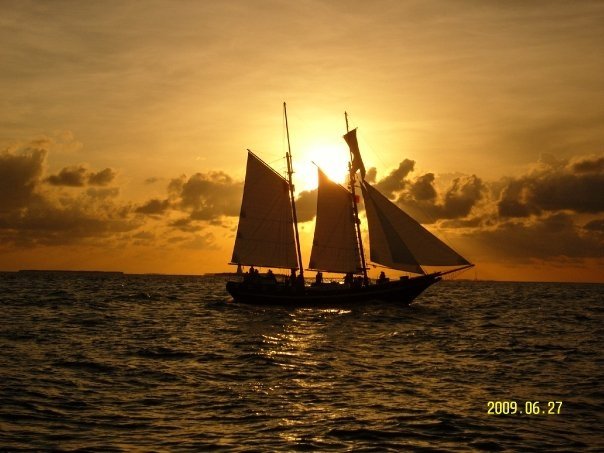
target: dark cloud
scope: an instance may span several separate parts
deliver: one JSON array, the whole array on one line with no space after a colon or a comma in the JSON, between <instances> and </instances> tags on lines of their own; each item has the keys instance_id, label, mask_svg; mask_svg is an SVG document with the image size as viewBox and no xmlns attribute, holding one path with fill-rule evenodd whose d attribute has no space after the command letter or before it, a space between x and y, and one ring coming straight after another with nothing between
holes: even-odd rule
<instances>
[{"instance_id":1,"label":"dark cloud","mask_svg":"<svg viewBox=\"0 0 604 453\"><path fill-rule=\"evenodd\" d=\"M414 170L415 161L406 159L400 163L398 168L390 172L390 174L376 183L376 188L382 192L382 193L390 198L394 198L396 193L404 189L408 183L405 178Z\"/></svg>"},{"instance_id":2,"label":"dark cloud","mask_svg":"<svg viewBox=\"0 0 604 453\"><path fill-rule=\"evenodd\" d=\"M407 189L399 193L396 202L419 222L424 223L433 223L440 219L454 219L466 217L470 214L474 206L483 199L486 188L481 179L474 175L454 178L447 189L440 196L435 186L435 177L432 173L428 173L409 183Z\"/></svg>"},{"instance_id":3,"label":"dark cloud","mask_svg":"<svg viewBox=\"0 0 604 453\"><path fill-rule=\"evenodd\" d=\"M464 217L468 215L475 204L482 199L485 187L481 179L474 175L465 177L455 178L445 194L441 218L455 218Z\"/></svg>"},{"instance_id":4,"label":"dark cloud","mask_svg":"<svg viewBox=\"0 0 604 453\"><path fill-rule=\"evenodd\" d=\"M487 222L481 217L471 217L473 218L461 219L452 219L444 220L438 224L444 228L476 228L482 226Z\"/></svg>"},{"instance_id":5,"label":"dark cloud","mask_svg":"<svg viewBox=\"0 0 604 453\"><path fill-rule=\"evenodd\" d=\"M126 205L121 205L112 201L119 193L119 188L98 188L92 187L75 195L57 194L54 186L82 187L86 185L89 176L93 176L97 184L103 185L113 179L114 173L110 168L97 173L92 173L83 165L65 167L57 174L44 179L44 170L47 151L43 146L50 146L51 142L47 140L38 140L16 151L5 151L0 154L0 243L24 246L72 244L85 240L106 239L112 235L131 230L137 226L137 222L130 219L130 208ZM48 182L50 187L43 183Z\"/></svg>"},{"instance_id":6,"label":"dark cloud","mask_svg":"<svg viewBox=\"0 0 604 453\"><path fill-rule=\"evenodd\" d=\"M577 173L604 173L604 157L601 157L593 159L585 159L577 161L572 164L572 169Z\"/></svg>"},{"instance_id":7,"label":"dark cloud","mask_svg":"<svg viewBox=\"0 0 604 453\"><path fill-rule=\"evenodd\" d=\"M118 196L120 191L119 187L103 188L96 188L92 187L86 190L86 195L92 198L104 199L109 198L114 198Z\"/></svg>"},{"instance_id":8,"label":"dark cloud","mask_svg":"<svg viewBox=\"0 0 604 453\"><path fill-rule=\"evenodd\" d=\"M42 198L31 203L25 208L0 217L0 236L4 242L21 246L74 244L86 240L98 241L119 233L133 230L141 224L128 218L124 210L120 206L107 203L100 205L94 203L92 199L85 200L77 198L64 199L60 202Z\"/></svg>"},{"instance_id":9,"label":"dark cloud","mask_svg":"<svg viewBox=\"0 0 604 453\"><path fill-rule=\"evenodd\" d=\"M49 184L56 186L79 187L85 186L86 184L98 186L105 186L112 182L116 175L116 173L112 168L107 168L98 172L91 172L85 165L74 165L76 166L63 167L58 174L49 176L46 180Z\"/></svg>"},{"instance_id":10,"label":"dark cloud","mask_svg":"<svg viewBox=\"0 0 604 453\"><path fill-rule=\"evenodd\" d=\"M8 150L0 151L0 213L26 206L36 195L36 189L43 172L47 151L43 148L32 146L12 152Z\"/></svg>"},{"instance_id":11,"label":"dark cloud","mask_svg":"<svg viewBox=\"0 0 604 453\"><path fill-rule=\"evenodd\" d=\"M584 225L583 228L588 231L600 233L604 233L604 219L597 219L589 222Z\"/></svg>"},{"instance_id":12,"label":"dark cloud","mask_svg":"<svg viewBox=\"0 0 604 453\"><path fill-rule=\"evenodd\" d=\"M512 260L517 263L526 263L535 259L546 260L554 260L561 257L576 258L601 258L604 254L604 243L592 234L586 234L580 227L576 226L571 215L563 213L557 213L540 218L531 220L510 220L499 223L493 228L489 229L476 230L472 231L472 240L483 248L487 248L490 260L497 256L497 259Z\"/></svg>"},{"instance_id":13,"label":"dark cloud","mask_svg":"<svg viewBox=\"0 0 604 453\"><path fill-rule=\"evenodd\" d=\"M199 230L199 228L195 222L188 217L185 218L181 218L173 221L169 223L169 226L180 230L184 232L194 232Z\"/></svg>"},{"instance_id":14,"label":"dark cloud","mask_svg":"<svg viewBox=\"0 0 604 453\"><path fill-rule=\"evenodd\" d=\"M240 208L243 188L243 183L234 180L224 172L210 172L208 173L197 173L188 178L184 175L170 180L167 187L168 195L167 199L152 199L137 207L135 211L140 214L152 215L156 216L165 214L170 210L180 211L188 214L188 217L169 222L169 226L185 231L200 230L194 221L201 221L211 225L221 225L221 217L238 216ZM156 182L154 180L146 182Z\"/></svg>"},{"instance_id":15,"label":"dark cloud","mask_svg":"<svg viewBox=\"0 0 604 453\"><path fill-rule=\"evenodd\" d=\"M377 169L374 167L372 167L368 169L365 176L365 180L370 183L372 184L376 182L377 174Z\"/></svg>"},{"instance_id":16,"label":"dark cloud","mask_svg":"<svg viewBox=\"0 0 604 453\"><path fill-rule=\"evenodd\" d=\"M85 243L106 245L119 240L146 246L152 241L179 242L183 247L216 248L216 238L203 228L219 225L229 234L240 209L243 184L223 172L198 173L169 180L166 196L153 198L137 206L119 200L119 187L108 187L117 175L110 167L95 173L84 164L65 167L52 176L44 175L47 152L45 142L40 141L19 149L0 152L0 243L20 247ZM452 229L476 250L487 249L491 255L503 261L528 262L535 259L556 261L562 259L599 258L604 255L604 219L597 217L604 209L604 157L599 156L566 161L544 154L533 170L524 175L489 183L474 175L413 175L414 161L404 159L396 169L374 185L422 223L433 223L433 227ZM315 217L317 189L300 192L297 201L298 220L303 223ZM367 173L370 180L376 181L377 171L371 168ZM152 231L145 216L153 216ZM82 190L64 190L63 187L76 187ZM577 223L577 213L581 213L581 223Z\"/></svg>"},{"instance_id":17,"label":"dark cloud","mask_svg":"<svg viewBox=\"0 0 604 453\"><path fill-rule=\"evenodd\" d=\"M428 173L424 175L417 178L411 185L409 189L409 193L413 199L422 201L429 200L435 200L437 196L437 192L433 185L434 183L435 177L433 173Z\"/></svg>"},{"instance_id":18,"label":"dark cloud","mask_svg":"<svg viewBox=\"0 0 604 453\"><path fill-rule=\"evenodd\" d=\"M604 211L604 157L581 160L577 162L552 165L548 165L522 177L509 179L502 192L498 205L498 212L501 217L525 217L545 211L553 211L568 210L580 213L598 213Z\"/></svg>"},{"instance_id":19,"label":"dark cloud","mask_svg":"<svg viewBox=\"0 0 604 453\"><path fill-rule=\"evenodd\" d=\"M183 177L171 180L168 187L171 196L176 200L176 205L185 211L189 212L191 219L212 221L224 216L239 216L243 187L243 183L235 181L224 172L209 172L208 174L196 173L189 178Z\"/></svg>"},{"instance_id":20,"label":"dark cloud","mask_svg":"<svg viewBox=\"0 0 604 453\"><path fill-rule=\"evenodd\" d=\"M312 220L316 216L317 202L317 196L318 190L314 188L313 190L300 192L300 193L296 201L296 208L298 220L300 222L304 222Z\"/></svg>"},{"instance_id":21,"label":"dark cloud","mask_svg":"<svg viewBox=\"0 0 604 453\"><path fill-rule=\"evenodd\" d=\"M86 184L88 171L84 166L81 165L77 166L73 166L62 168L58 174L49 176L46 180L49 184L56 186L82 187Z\"/></svg>"},{"instance_id":22,"label":"dark cloud","mask_svg":"<svg viewBox=\"0 0 604 453\"><path fill-rule=\"evenodd\" d=\"M486 186L482 180L475 175L469 176L461 175L451 179L448 187L440 193L437 187L437 179L434 173L427 173L413 179L408 176L414 171L415 162L406 158L387 176L377 181L374 185L380 191L398 204L417 220L422 223L433 223L440 219L453 219L467 217L472 210L484 197ZM375 169L371 169L371 178L374 179L376 175ZM363 209L362 203L358 209Z\"/></svg>"},{"instance_id":23,"label":"dark cloud","mask_svg":"<svg viewBox=\"0 0 604 453\"><path fill-rule=\"evenodd\" d=\"M164 213L170 208L171 204L169 200L151 199L142 205L136 208L135 211L137 213L151 215L159 215Z\"/></svg>"},{"instance_id":24,"label":"dark cloud","mask_svg":"<svg viewBox=\"0 0 604 453\"><path fill-rule=\"evenodd\" d=\"M88 176L88 182L90 185L105 186L112 182L116 176L116 172L111 168L107 168L96 173L90 173Z\"/></svg>"}]
</instances>

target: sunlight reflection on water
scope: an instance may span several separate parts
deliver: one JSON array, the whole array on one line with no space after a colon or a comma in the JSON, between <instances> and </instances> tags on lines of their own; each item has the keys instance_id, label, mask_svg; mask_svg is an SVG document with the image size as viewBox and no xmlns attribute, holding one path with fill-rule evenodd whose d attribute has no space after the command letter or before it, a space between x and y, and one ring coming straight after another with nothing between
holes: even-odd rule
<instances>
[{"instance_id":1,"label":"sunlight reflection on water","mask_svg":"<svg viewBox=\"0 0 604 453\"><path fill-rule=\"evenodd\" d=\"M410 308L381 305L356 307L345 310L266 308L227 303L223 280L192 277L142 276L92 279L78 275L29 279L0 273L3 324L0 334L0 399L0 445L8 450L205 450L218 448L236 451L379 449L396 451L429 448L448 450L596 451L600 407L604 403L601 391L604 329L601 285L587 285L445 282L430 289ZM564 414L548 418L515 418L486 415L487 400L564 400Z\"/></svg>"}]
</instances>

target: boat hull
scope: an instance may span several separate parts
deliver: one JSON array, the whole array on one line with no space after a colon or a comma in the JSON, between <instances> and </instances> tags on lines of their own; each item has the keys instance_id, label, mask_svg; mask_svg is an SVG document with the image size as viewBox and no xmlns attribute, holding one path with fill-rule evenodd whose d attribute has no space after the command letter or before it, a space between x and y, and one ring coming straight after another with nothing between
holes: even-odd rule
<instances>
[{"instance_id":1,"label":"boat hull","mask_svg":"<svg viewBox=\"0 0 604 453\"><path fill-rule=\"evenodd\" d=\"M386 302L401 305L408 305L427 288L441 279L440 274L436 273L422 276L355 288L346 287L337 284L294 288L285 284L261 281L250 282L246 281L239 282L233 281L227 282L226 288L235 302L262 305L322 306L329 307L371 302Z\"/></svg>"}]
</instances>

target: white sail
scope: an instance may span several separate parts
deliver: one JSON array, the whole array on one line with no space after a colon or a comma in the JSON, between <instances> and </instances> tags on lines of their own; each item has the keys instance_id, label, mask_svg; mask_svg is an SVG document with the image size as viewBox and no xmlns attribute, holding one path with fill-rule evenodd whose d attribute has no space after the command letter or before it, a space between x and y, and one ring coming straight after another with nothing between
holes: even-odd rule
<instances>
[{"instance_id":1,"label":"white sail","mask_svg":"<svg viewBox=\"0 0 604 453\"><path fill-rule=\"evenodd\" d=\"M345 188L333 182L319 169L319 181L317 203L316 223L313 243L309 265L309 269L331 272L346 273L350 272L356 273L361 270L361 266L355 228L351 195Z\"/></svg>"},{"instance_id":2,"label":"white sail","mask_svg":"<svg viewBox=\"0 0 604 453\"><path fill-rule=\"evenodd\" d=\"M369 184L365 180L361 183L368 222L370 245L370 257L373 262L392 268L415 273L425 274L420 265L437 266L458 266L470 265L468 261L440 240Z\"/></svg>"},{"instance_id":3,"label":"white sail","mask_svg":"<svg viewBox=\"0 0 604 453\"><path fill-rule=\"evenodd\" d=\"M231 262L237 264L281 268L298 268L296 249L294 237L291 200L289 194L289 184L285 179L269 167L250 151L247 162L245 183L238 228Z\"/></svg>"}]
</instances>

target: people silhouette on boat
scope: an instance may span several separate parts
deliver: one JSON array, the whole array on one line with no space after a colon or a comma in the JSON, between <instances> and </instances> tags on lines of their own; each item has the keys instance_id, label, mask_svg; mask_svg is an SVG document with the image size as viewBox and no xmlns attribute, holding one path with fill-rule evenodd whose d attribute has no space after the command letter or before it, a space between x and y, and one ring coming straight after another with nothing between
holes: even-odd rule
<instances>
[{"instance_id":1,"label":"people silhouette on boat","mask_svg":"<svg viewBox=\"0 0 604 453\"><path fill-rule=\"evenodd\" d=\"M352 272L350 272L346 274L344 280L344 284L350 287L351 286L353 285L353 280L354 278Z\"/></svg>"},{"instance_id":2,"label":"people silhouette on boat","mask_svg":"<svg viewBox=\"0 0 604 453\"><path fill-rule=\"evenodd\" d=\"M316 286L320 286L323 282L323 276L322 272L318 271L315 277L315 281L314 285Z\"/></svg>"},{"instance_id":3,"label":"people silhouette on boat","mask_svg":"<svg viewBox=\"0 0 604 453\"><path fill-rule=\"evenodd\" d=\"M270 268L267 272L266 277L267 280L272 283L276 283L276 278L272 270Z\"/></svg>"},{"instance_id":4,"label":"people silhouette on boat","mask_svg":"<svg viewBox=\"0 0 604 453\"><path fill-rule=\"evenodd\" d=\"M388 282L389 280L389 278L387 278L384 271L381 271L381 272L378 279L377 283L379 284L383 284Z\"/></svg>"},{"instance_id":5,"label":"people silhouette on boat","mask_svg":"<svg viewBox=\"0 0 604 453\"><path fill-rule=\"evenodd\" d=\"M244 275L244 281L249 282L253 282L258 280L260 276L259 275L259 271L252 265Z\"/></svg>"}]
</instances>

